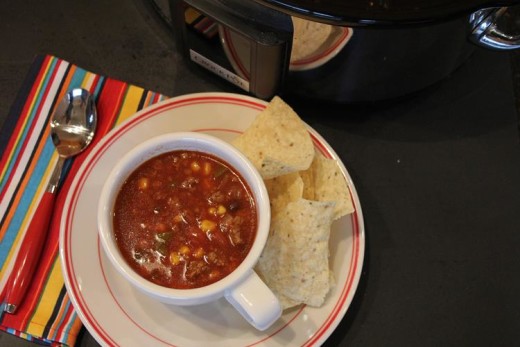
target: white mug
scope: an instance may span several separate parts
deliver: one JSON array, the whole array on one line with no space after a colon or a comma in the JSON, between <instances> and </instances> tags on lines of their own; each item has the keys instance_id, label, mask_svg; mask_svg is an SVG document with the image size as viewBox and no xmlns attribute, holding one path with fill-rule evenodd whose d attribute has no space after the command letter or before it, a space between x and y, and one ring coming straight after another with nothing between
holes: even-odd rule
<instances>
[{"instance_id":1,"label":"white mug","mask_svg":"<svg viewBox=\"0 0 520 347\"><path fill-rule=\"evenodd\" d=\"M126 154L115 166L109 175L101 191L98 208L98 229L102 245L108 257L117 270L132 284L144 293L164 303L183 306L203 304L225 297L250 324L259 330L267 330L281 315L281 305L274 294L255 272L254 268L267 241L270 224L270 207L268 194L264 183L258 171L242 153L230 144L213 136L194 132L178 132L155 137L142 143ZM228 275L216 282L203 287L190 289L177 289L164 287L147 280L134 271L121 255L113 233L113 208L116 198L125 179L141 164L155 156L166 152L183 149L204 152L220 158L236 169L248 184L255 200L257 211L257 228L255 240L247 256L237 268Z\"/></svg>"}]
</instances>

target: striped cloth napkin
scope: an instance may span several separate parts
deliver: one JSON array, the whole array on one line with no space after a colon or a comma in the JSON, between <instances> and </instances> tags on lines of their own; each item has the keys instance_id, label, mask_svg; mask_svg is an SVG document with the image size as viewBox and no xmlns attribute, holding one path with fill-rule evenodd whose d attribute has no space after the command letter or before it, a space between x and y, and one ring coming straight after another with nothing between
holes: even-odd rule
<instances>
[{"instance_id":1,"label":"striped cloth napkin","mask_svg":"<svg viewBox=\"0 0 520 347\"><path fill-rule=\"evenodd\" d=\"M58 156L50 137L49 118L59 101L68 90L79 87L89 90L94 96L98 113L98 125L93 143L84 152L67 162L56 200L56 204L47 241L26 298L14 315L5 314L0 322L0 329L28 340L41 342L56 346L64 345L73 346L82 325L72 305L65 288L59 257L59 222L64 202L73 177L90 150L104 134L139 110L167 98L162 95L116 80L87 71L73 64L53 56L37 56L0 132L0 287L3 300L5 283L11 271L26 229L45 190Z\"/></svg>"}]
</instances>

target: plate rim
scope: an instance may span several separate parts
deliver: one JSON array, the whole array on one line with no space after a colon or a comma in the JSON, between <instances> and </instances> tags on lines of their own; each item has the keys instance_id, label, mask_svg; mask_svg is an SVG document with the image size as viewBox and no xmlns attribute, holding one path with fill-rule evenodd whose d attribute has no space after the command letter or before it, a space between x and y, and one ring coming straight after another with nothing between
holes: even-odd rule
<instances>
[{"instance_id":1,"label":"plate rim","mask_svg":"<svg viewBox=\"0 0 520 347\"><path fill-rule=\"evenodd\" d=\"M268 102L247 95L222 92L204 92L200 93L192 93L170 98L147 107L135 113L123 122L112 129L94 146L80 167L68 191L61 217L59 243L60 262L68 294L75 309L82 322L98 343L103 345L108 342L117 343L109 337L99 333L98 329L93 326L83 310L82 305L77 298L69 278L72 274L68 272L66 234L67 230L68 212L72 209L71 202L77 202L80 192L76 192L79 184L88 178L96 163L108 149L125 131L134 122L142 122L149 118L154 117L164 109L176 105L184 106L203 103L215 103L215 100L227 100L227 103L242 106L248 106L259 110L264 109ZM313 336L309 337L302 345L321 344L328 338L340 323L350 306L358 287L363 267L365 252L365 231L363 215L359 198L354 184L343 162L327 141L313 128L306 124L313 138L314 145L320 145L322 151L326 152L330 157L335 158L348 184L355 208L351 221L355 224L353 231L357 231L358 254L356 256L357 265L354 269L354 274L349 288L345 288L346 293L338 296L343 299L336 302L333 310L336 314L331 319L329 315L315 332ZM335 308L340 303L339 309Z\"/></svg>"}]
</instances>

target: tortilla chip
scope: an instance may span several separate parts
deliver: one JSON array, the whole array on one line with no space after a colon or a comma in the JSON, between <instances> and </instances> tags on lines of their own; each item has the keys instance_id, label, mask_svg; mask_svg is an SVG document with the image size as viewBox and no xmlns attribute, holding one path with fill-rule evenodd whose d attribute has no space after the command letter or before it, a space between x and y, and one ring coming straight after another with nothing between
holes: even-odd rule
<instances>
[{"instance_id":1,"label":"tortilla chip","mask_svg":"<svg viewBox=\"0 0 520 347\"><path fill-rule=\"evenodd\" d=\"M315 197L315 187L313 169L312 164L311 162L311 166L306 170L299 171L298 173L303 183L303 187L302 196L304 199L311 200L316 200Z\"/></svg>"},{"instance_id":2,"label":"tortilla chip","mask_svg":"<svg viewBox=\"0 0 520 347\"><path fill-rule=\"evenodd\" d=\"M333 220L334 202L320 202L301 199L287 205L271 223L271 234L257 265L256 270L266 283L280 299L284 309L302 303L312 306L318 307L322 305L330 289L331 283L329 264L329 250L328 245L331 226Z\"/></svg>"},{"instance_id":3,"label":"tortilla chip","mask_svg":"<svg viewBox=\"0 0 520 347\"><path fill-rule=\"evenodd\" d=\"M297 306L301 304L302 303L294 300L293 300L282 294L273 290L273 291L277 297L283 310L291 308Z\"/></svg>"},{"instance_id":4,"label":"tortilla chip","mask_svg":"<svg viewBox=\"0 0 520 347\"><path fill-rule=\"evenodd\" d=\"M267 179L294 172L308 169L314 157L314 148L312 140L305 124L288 104L276 95L267 106L244 132L233 141L233 145L246 155L259 171L263 178Z\"/></svg>"},{"instance_id":5,"label":"tortilla chip","mask_svg":"<svg viewBox=\"0 0 520 347\"><path fill-rule=\"evenodd\" d=\"M336 160L324 157L321 153L317 152L309 169L304 172L300 173L304 182L307 181L307 185L312 179L314 191L313 199L319 201L335 201L334 220L341 218L343 216L354 212L354 207L347 182ZM304 198L309 198L308 194L304 194Z\"/></svg>"},{"instance_id":6,"label":"tortilla chip","mask_svg":"<svg viewBox=\"0 0 520 347\"><path fill-rule=\"evenodd\" d=\"M273 219L286 207L288 203L301 199L302 197L303 188L304 184L299 174L297 172L280 176L265 181L270 201L271 209L271 218Z\"/></svg>"},{"instance_id":7,"label":"tortilla chip","mask_svg":"<svg viewBox=\"0 0 520 347\"><path fill-rule=\"evenodd\" d=\"M332 32L332 26L327 24L307 20L297 17L292 17L294 31L293 38L293 46L290 58L291 62L307 58L311 55L316 54L319 50L325 48L323 47Z\"/></svg>"},{"instance_id":8,"label":"tortilla chip","mask_svg":"<svg viewBox=\"0 0 520 347\"><path fill-rule=\"evenodd\" d=\"M281 302L283 309L305 304L316 307L323 305L326 296L335 282L333 274L329 266L329 238L332 221L354 210L347 182L337 162L326 158L315 149L306 125L288 105L278 97L274 97L268 105L244 132L234 140L233 144L250 159L264 179L269 196L271 208L271 228L268 240L256 267L258 273Z\"/></svg>"}]
</instances>

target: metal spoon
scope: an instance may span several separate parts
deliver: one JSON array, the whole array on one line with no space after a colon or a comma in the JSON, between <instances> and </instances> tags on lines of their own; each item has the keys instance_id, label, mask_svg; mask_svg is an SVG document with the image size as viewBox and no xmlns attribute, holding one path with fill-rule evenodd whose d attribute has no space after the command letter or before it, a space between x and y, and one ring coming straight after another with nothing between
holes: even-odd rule
<instances>
[{"instance_id":1,"label":"metal spoon","mask_svg":"<svg viewBox=\"0 0 520 347\"><path fill-rule=\"evenodd\" d=\"M90 94L87 90L77 88L68 92L57 107L50 122L52 140L57 150L59 157L45 192L26 232L19 251L11 274L6 287L6 295L2 304L3 312L14 313L23 300L31 279L33 275L46 239L54 205L56 192L59 185L64 163L67 159L80 153L90 144L94 136L97 122L97 113L94 101Z\"/></svg>"}]
</instances>

